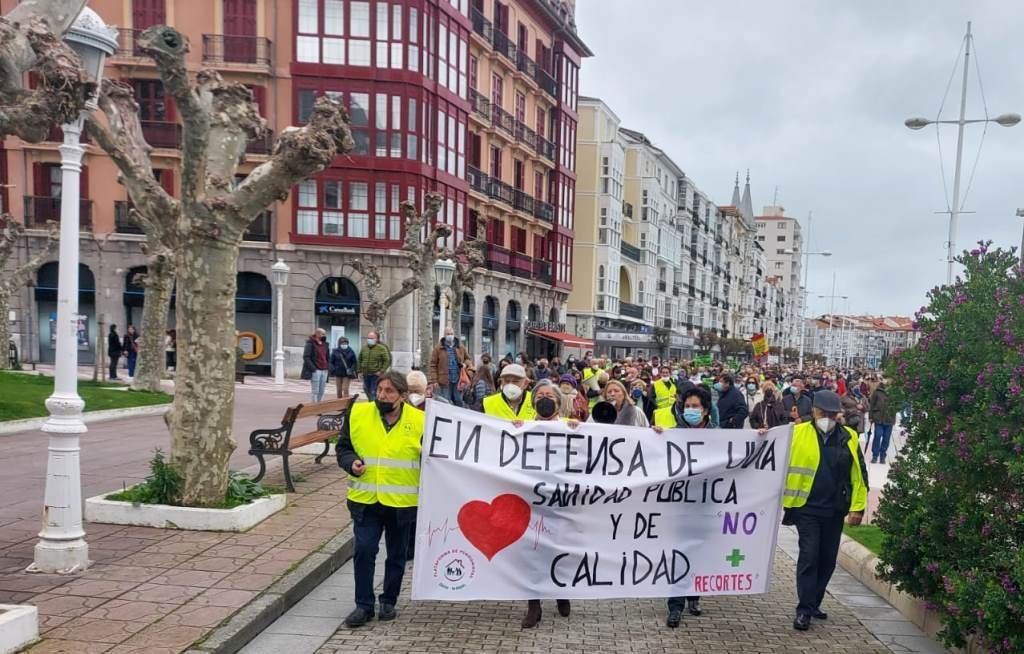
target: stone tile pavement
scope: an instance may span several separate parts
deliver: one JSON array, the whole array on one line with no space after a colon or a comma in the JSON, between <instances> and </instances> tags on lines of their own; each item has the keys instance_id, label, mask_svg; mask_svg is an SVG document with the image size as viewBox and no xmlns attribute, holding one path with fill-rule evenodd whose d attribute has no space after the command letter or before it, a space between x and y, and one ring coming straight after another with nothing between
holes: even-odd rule
<instances>
[{"instance_id":1,"label":"stone tile pavement","mask_svg":"<svg viewBox=\"0 0 1024 654\"><path fill-rule=\"evenodd\" d=\"M671 631L664 626L665 608L663 600L610 600L575 602L569 619L559 617L552 602L545 602L542 623L534 630L522 630L519 624L526 605L522 602L409 603L410 573L407 577L396 622L374 624L352 631L339 624L354 606L351 563L346 565L243 649L241 654L327 654L376 651L408 654L442 652L470 654L491 653L663 653L689 651L735 653L844 652L866 654L897 652L944 652L884 601L843 571L838 569L825 604L830 619L816 622L808 633L795 632L791 626L795 602L794 571L795 534L782 527L771 589L761 596L707 598L701 603L706 613L697 619L686 615L680 628Z\"/></svg>"},{"instance_id":2,"label":"stone tile pavement","mask_svg":"<svg viewBox=\"0 0 1024 654\"><path fill-rule=\"evenodd\" d=\"M86 524L93 567L78 576L30 575L22 572L31 559L36 536L0 528L0 603L26 603L39 607L42 641L29 650L33 654L60 652L88 654L92 652L174 654L187 649L280 578L283 574L346 527L350 519L342 504L346 479L329 457L319 466L309 457L294 457L292 471L305 479L297 484L298 493L290 495L287 508L244 534L182 531L94 524ZM278 465L269 470L265 483L281 486L284 482Z\"/></svg>"}]
</instances>

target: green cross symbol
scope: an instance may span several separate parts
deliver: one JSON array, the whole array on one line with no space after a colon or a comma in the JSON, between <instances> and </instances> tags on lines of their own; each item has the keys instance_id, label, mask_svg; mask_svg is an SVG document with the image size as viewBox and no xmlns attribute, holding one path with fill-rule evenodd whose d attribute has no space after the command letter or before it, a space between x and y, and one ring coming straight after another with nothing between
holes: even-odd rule
<instances>
[{"instance_id":1,"label":"green cross symbol","mask_svg":"<svg viewBox=\"0 0 1024 654\"><path fill-rule=\"evenodd\" d=\"M725 558L729 563L730 561L732 567L739 567L740 563L747 558L737 549L733 549L731 554Z\"/></svg>"}]
</instances>

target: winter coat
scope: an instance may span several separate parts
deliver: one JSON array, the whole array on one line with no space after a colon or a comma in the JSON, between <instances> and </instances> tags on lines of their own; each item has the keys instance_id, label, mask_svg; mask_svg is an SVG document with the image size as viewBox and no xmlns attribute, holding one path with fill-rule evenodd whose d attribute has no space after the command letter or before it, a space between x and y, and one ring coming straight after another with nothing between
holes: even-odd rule
<instances>
[{"instance_id":1,"label":"winter coat","mask_svg":"<svg viewBox=\"0 0 1024 654\"><path fill-rule=\"evenodd\" d=\"M355 352L351 348L345 349L339 347L332 350L330 360L330 375L340 378L353 378L357 377L356 366L357 368L357 360Z\"/></svg>"},{"instance_id":2,"label":"winter coat","mask_svg":"<svg viewBox=\"0 0 1024 654\"><path fill-rule=\"evenodd\" d=\"M138 352L138 340L140 336L137 332L136 334L125 334L124 336L121 350L123 355L128 357L137 356Z\"/></svg>"},{"instance_id":3,"label":"winter coat","mask_svg":"<svg viewBox=\"0 0 1024 654\"><path fill-rule=\"evenodd\" d=\"M316 353L315 349L318 345L311 336L305 344L303 354L303 366L300 377L304 380L312 380L313 372L318 369L316 363ZM322 347L327 347L325 342Z\"/></svg>"},{"instance_id":4,"label":"winter coat","mask_svg":"<svg viewBox=\"0 0 1024 654\"><path fill-rule=\"evenodd\" d=\"M762 400L756 404L750 414L750 426L755 429L766 428L771 428L788 423L789 419L782 400L777 395L773 395L771 398Z\"/></svg>"},{"instance_id":5,"label":"winter coat","mask_svg":"<svg viewBox=\"0 0 1024 654\"><path fill-rule=\"evenodd\" d=\"M387 346L378 342L372 347L368 346L361 348L358 358L358 372L362 374L377 375L387 370L391 367L391 353Z\"/></svg>"},{"instance_id":6,"label":"winter coat","mask_svg":"<svg viewBox=\"0 0 1024 654\"><path fill-rule=\"evenodd\" d=\"M787 393L783 400L783 405L786 417L786 423L793 422L790 413L793 406L796 405L798 409L798 415L802 420L807 421L811 419L812 399L810 394L805 390L798 395L791 392Z\"/></svg>"},{"instance_id":7,"label":"winter coat","mask_svg":"<svg viewBox=\"0 0 1024 654\"><path fill-rule=\"evenodd\" d=\"M428 366L428 382L444 387L458 383L458 379L453 380L449 379L449 368L448 349L442 339L432 351ZM470 359L466 348L460 344L459 339L455 338L453 344L456 359L459 369Z\"/></svg>"},{"instance_id":8,"label":"winter coat","mask_svg":"<svg viewBox=\"0 0 1024 654\"><path fill-rule=\"evenodd\" d=\"M859 432L863 431L863 423L864 403L862 399L850 394L841 396L841 402L845 423L848 426Z\"/></svg>"},{"instance_id":9,"label":"winter coat","mask_svg":"<svg viewBox=\"0 0 1024 654\"><path fill-rule=\"evenodd\" d=\"M748 415L748 410L746 401L742 394L735 386L731 386L726 392L721 395L717 403L717 407L719 412L719 423L721 428L730 429L743 429L745 420Z\"/></svg>"},{"instance_id":10,"label":"winter coat","mask_svg":"<svg viewBox=\"0 0 1024 654\"><path fill-rule=\"evenodd\" d=\"M880 384L870 396L869 409L871 420L877 424L881 424L890 425L894 423L895 417L886 389Z\"/></svg>"},{"instance_id":11,"label":"winter coat","mask_svg":"<svg viewBox=\"0 0 1024 654\"><path fill-rule=\"evenodd\" d=\"M119 358L122 356L123 352L122 342L118 334L114 333L109 333L107 346L108 356L111 358Z\"/></svg>"}]
</instances>

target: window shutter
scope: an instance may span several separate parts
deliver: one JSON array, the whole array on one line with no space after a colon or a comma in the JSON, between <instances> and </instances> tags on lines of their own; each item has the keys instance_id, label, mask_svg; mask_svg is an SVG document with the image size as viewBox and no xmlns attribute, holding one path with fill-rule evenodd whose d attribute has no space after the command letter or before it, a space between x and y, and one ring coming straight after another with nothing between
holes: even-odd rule
<instances>
[{"instance_id":1,"label":"window shutter","mask_svg":"<svg viewBox=\"0 0 1024 654\"><path fill-rule=\"evenodd\" d=\"M82 165L80 176L80 197L84 199L90 199L89 190L89 167L86 165Z\"/></svg>"},{"instance_id":2,"label":"window shutter","mask_svg":"<svg viewBox=\"0 0 1024 654\"><path fill-rule=\"evenodd\" d=\"M170 169L162 169L160 177L160 182L161 186L169 195L174 196L174 170Z\"/></svg>"},{"instance_id":3,"label":"window shutter","mask_svg":"<svg viewBox=\"0 0 1024 654\"><path fill-rule=\"evenodd\" d=\"M49 195L49 184L48 171L45 165L41 163L33 163L33 181L34 195L40 197L45 197Z\"/></svg>"}]
</instances>

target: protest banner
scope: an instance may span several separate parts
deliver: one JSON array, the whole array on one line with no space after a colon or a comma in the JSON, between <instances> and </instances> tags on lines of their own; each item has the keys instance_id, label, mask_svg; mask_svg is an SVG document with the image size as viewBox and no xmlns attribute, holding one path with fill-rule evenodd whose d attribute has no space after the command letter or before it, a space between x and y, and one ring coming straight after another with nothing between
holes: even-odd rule
<instances>
[{"instance_id":1,"label":"protest banner","mask_svg":"<svg viewBox=\"0 0 1024 654\"><path fill-rule=\"evenodd\" d=\"M755 430L673 429L658 435L653 429L586 423L571 428L564 422L528 422L518 429L510 422L433 401L428 404L423 447L412 595L415 600L556 599L756 594L766 592L769 584L788 460L791 426L775 428L760 438Z\"/></svg>"},{"instance_id":2,"label":"protest banner","mask_svg":"<svg viewBox=\"0 0 1024 654\"><path fill-rule=\"evenodd\" d=\"M711 366L714 360L712 354L708 354L704 355L699 355L693 359L693 364L700 366Z\"/></svg>"}]
</instances>

